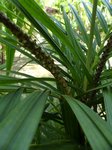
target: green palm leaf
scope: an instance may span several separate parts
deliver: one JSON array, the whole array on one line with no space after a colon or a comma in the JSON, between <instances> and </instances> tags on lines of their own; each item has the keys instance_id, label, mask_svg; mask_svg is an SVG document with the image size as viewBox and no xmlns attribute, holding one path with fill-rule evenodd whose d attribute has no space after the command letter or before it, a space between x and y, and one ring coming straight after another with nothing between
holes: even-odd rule
<instances>
[{"instance_id":1,"label":"green palm leaf","mask_svg":"<svg viewBox=\"0 0 112 150\"><path fill-rule=\"evenodd\" d=\"M107 117L107 121L110 125L111 127L112 125L112 93L111 88L105 88L103 91L104 99L105 109Z\"/></svg>"},{"instance_id":2,"label":"green palm leaf","mask_svg":"<svg viewBox=\"0 0 112 150\"><path fill-rule=\"evenodd\" d=\"M100 47L101 43L101 39L100 35L97 24L95 24L95 29L94 33L95 31L95 36L98 44ZM92 15L92 14L89 9L86 3L84 2L82 2L85 10L90 23L91 23Z\"/></svg>"},{"instance_id":3,"label":"green palm leaf","mask_svg":"<svg viewBox=\"0 0 112 150\"><path fill-rule=\"evenodd\" d=\"M84 41L88 46L89 38L87 34L86 27L85 29L84 24L78 13L75 8L75 6L74 8L71 4L70 7L74 15L78 26L83 38Z\"/></svg>"},{"instance_id":4,"label":"green palm leaf","mask_svg":"<svg viewBox=\"0 0 112 150\"><path fill-rule=\"evenodd\" d=\"M100 23L102 27L102 28L106 34L108 31L108 26L104 16L101 11L97 8L97 16Z\"/></svg>"},{"instance_id":5,"label":"green palm leaf","mask_svg":"<svg viewBox=\"0 0 112 150\"><path fill-rule=\"evenodd\" d=\"M93 150L98 150L107 149L111 150L112 146L112 131L110 126L103 120L92 110L84 104L77 100L73 98L68 96L64 96L64 97L72 109L77 118L78 122L79 120L80 125L82 128L91 146ZM97 135L97 139L96 137Z\"/></svg>"},{"instance_id":6,"label":"green palm leaf","mask_svg":"<svg viewBox=\"0 0 112 150\"><path fill-rule=\"evenodd\" d=\"M109 11L112 16L112 4L110 4L108 0L103 0L104 5L105 4Z\"/></svg>"},{"instance_id":7,"label":"green palm leaf","mask_svg":"<svg viewBox=\"0 0 112 150\"><path fill-rule=\"evenodd\" d=\"M31 94L24 99L20 100L17 104L7 115L2 121L0 124L0 149L22 150L21 149L27 150L28 148L29 147L34 135L37 128L43 111L48 93L49 92L45 91L43 92L35 92ZM16 97L14 96L12 100L15 101L16 101ZM7 98L8 100L8 96L7 94ZM4 104L5 106L5 102L4 100ZM22 143L21 141L22 139Z\"/></svg>"},{"instance_id":8,"label":"green palm leaf","mask_svg":"<svg viewBox=\"0 0 112 150\"><path fill-rule=\"evenodd\" d=\"M87 78L89 78L90 81L92 79L90 79L91 77L87 69L86 68L85 63L78 53L78 51L74 51L74 48L72 44L71 45L71 41L68 40L68 35L65 35L67 34L63 32L60 27L53 22L48 16L38 5L35 1L29 0L31 1L27 1L19 0L20 1L10 0L13 1L18 7L18 5L22 5L21 8L23 9L22 7L23 5L24 9L23 12L27 10L30 15L31 13L30 17L32 15L34 20L34 18L38 21L39 25L40 23L44 25L44 27L47 27L54 35L55 33L55 37L56 35L62 43L63 44L68 48L71 49L71 50L76 57L77 55L77 59L81 59L80 60L82 64L82 66L85 71ZM64 60L71 71L72 74L76 74L73 72L73 68L74 68L70 62L68 62L67 56L65 60L64 58ZM40 14L42 15L37 15Z\"/></svg>"}]
</instances>

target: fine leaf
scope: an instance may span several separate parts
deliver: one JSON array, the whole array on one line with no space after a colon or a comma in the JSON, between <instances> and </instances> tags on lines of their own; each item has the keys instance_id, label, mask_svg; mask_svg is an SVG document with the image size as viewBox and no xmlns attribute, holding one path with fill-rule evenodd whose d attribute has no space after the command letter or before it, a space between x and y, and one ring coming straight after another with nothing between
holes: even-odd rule
<instances>
[{"instance_id":1,"label":"fine leaf","mask_svg":"<svg viewBox=\"0 0 112 150\"><path fill-rule=\"evenodd\" d=\"M95 24L95 34L96 40L99 46L101 45L101 39L99 31L97 24ZM92 14L87 5L85 2L82 2L85 10L90 23L91 23L92 15Z\"/></svg>"},{"instance_id":2,"label":"fine leaf","mask_svg":"<svg viewBox=\"0 0 112 150\"><path fill-rule=\"evenodd\" d=\"M104 4L105 4L109 11L112 16L112 4L110 4L108 0L102 0Z\"/></svg>"},{"instance_id":3,"label":"fine leaf","mask_svg":"<svg viewBox=\"0 0 112 150\"><path fill-rule=\"evenodd\" d=\"M88 45L88 37L87 32L84 26L84 24L78 13L75 8L75 6L74 8L71 4L70 7L74 15L78 26L80 31L82 34L84 40L87 45Z\"/></svg>"},{"instance_id":4,"label":"fine leaf","mask_svg":"<svg viewBox=\"0 0 112 150\"><path fill-rule=\"evenodd\" d=\"M108 31L108 26L104 16L103 15L101 11L97 8L97 16L102 27L102 28L106 34Z\"/></svg>"},{"instance_id":5,"label":"fine leaf","mask_svg":"<svg viewBox=\"0 0 112 150\"><path fill-rule=\"evenodd\" d=\"M71 45L70 40L69 42L67 35L60 29L62 28L58 28L60 27L54 23L50 18L39 6L35 1L29 0L30 1L23 0L19 0L20 4L23 6L24 6L25 9L33 15L33 17L35 17L38 21L49 29L50 29L52 33L56 35L61 41L71 47Z\"/></svg>"},{"instance_id":6,"label":"fine leaf","mask_svg":"<svg viewBox=\"0 0 112 150\"><path fill-rule=\"evenodd\" d=\"M14 57L15 51L16 50L11 48L7 46L6 47L6 65L7 71L10 71L13 64Z\"/></svg>"}]
</instances>

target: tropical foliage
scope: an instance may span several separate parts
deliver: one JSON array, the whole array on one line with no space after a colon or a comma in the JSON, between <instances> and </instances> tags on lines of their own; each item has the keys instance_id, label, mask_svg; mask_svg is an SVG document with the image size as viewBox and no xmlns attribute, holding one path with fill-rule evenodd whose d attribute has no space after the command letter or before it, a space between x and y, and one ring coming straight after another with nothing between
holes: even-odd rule
<instances>
[{"instance_id":1,"label":"tropical foliage","mask_svg":"<svg viewBox=\"0 0 112 150\"><path fill-rule=\"evenodd\" d=\"M1 72L0 79L0 142L0 149L15 150L25 150L29 149L33 150L40 149L38 150L51 149L58 150L91 149L95 150L112 149L112 132L111 128L112 124L112 93L111 87L112 83L111 55L112 43L112 21L112 6L108 0L103 0L99 2L96 0L92 3L83 1L78 2L77 6L69 4L69 10L62 6L61 7L60 14L62 18L58 20L54 16L50 16L44 12L35 0L0 0L0 10L0 34L1 50L6 57L6 62L0 65ZM14 69L14 59L16 50L18 51L29 59L22 67L29 62L34 62L40 65L50 72L54 77L36 77L26 74ZM37 37L42 38L41 43Z\"/></svg>"}]
</instances>

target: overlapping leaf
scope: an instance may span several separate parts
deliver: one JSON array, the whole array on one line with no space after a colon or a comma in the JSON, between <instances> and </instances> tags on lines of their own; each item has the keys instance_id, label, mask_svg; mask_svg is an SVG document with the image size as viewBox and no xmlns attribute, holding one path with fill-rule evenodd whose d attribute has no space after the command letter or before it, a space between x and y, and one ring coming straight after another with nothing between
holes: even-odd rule
<instances>
[{"instance_id":1,"label":"overlapping leaf","mask_svg":"<svg viewBox=\"0 0 112 150\"><path fill-rule=\"evenodd\" d=\"M72 109L77 118L78 122L79 120L80 125L82 128L91 146L93 150L98 150L107 149L111 150L112 146L112 131L110 126L103 120L92 110L84 104L73 98L68 96L64 96L64 98L65 98Z\"/></svg>"},{"instance_id":2,"label":"overlapping leaf","mask_svg":"<svg viewBox=\"0 0 112 150\"><path fill-rule=\"evenodd\" d=\"M2 120L0 124L0 149L20 150L22 149L27 150L32 140L39 123L41 117L45 104L48 93L49 92L46 91L42 92L34 92L24 99L20 100L15 106L15 108L13 104L9 105L12 106L12 110L8 111L6 116ZM17 96L16 98L14 93L12 100L11 98L9 101L9 103L11 103L17 101ZM2 99L2 105L5 105L6 107L6 102L4 102L8 100L8 97L11 95L7 95L4 101ZM20 96L20 93L16 94L18 95L19 94ZM22 143L21 141L22 139ZM5 107L4 108L5 110Z\"/></svg>"},{"instance_id":3,"label":"overlapping leaf","mask_svg":"<svg viewBox=\"0 0 112 150\"><path fill-rule=\"evenodd\" d=\"M68 40L68 36L59 28L60 27L56 25L48 16L38 5L35 1L26 1L20 0L16 1L14 0L10 0L13 1L18 7L18 5L20 6L21 4L21 7L20 7L23 11L24 13L24 11L28 10L27 11L30 15L30 19L33 14L33 18L31 19L35 19L34 18L38 21L39 24L43 24L45 28L46 26L52 33L56 35L63 44L73 52L73 54L77 56L77 60L78 59L81 61L83 69L84 69L87 77L90 81L90 77L91 78L89 73L87 69L86 70L85 62L84 62L82 57L81 59L79 52L75 50L74 52L74 48L73 45L72 45L70 40ZM73 71L73 67L70 62L69 62L67 58L66 57L66 61L64 57L63 57L66 63L67 60L67 67L68 65L70 69L72 74L75 75L75 73ZM24 7L24 10L23 10L22 6ZM39 14L41 15L36 15ZM44 32L45 34L45 29ZM62 57L62 54L61 55Z\"/></svg>"}]
</instances>

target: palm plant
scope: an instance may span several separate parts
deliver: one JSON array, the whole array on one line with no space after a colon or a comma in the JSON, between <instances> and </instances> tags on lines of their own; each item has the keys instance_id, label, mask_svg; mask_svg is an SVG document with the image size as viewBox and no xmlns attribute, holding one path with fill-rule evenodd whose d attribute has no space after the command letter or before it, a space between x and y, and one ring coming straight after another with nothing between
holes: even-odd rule
<instances>
[{"instance_id":1,"label":"palm plant","mask_svg":"<svg viewBox=\"0 0 112 150\"><path fill-rule=\"evenodd\" d=\"M111 23L108 23L98 6L98 1L94 0L93 6L91 3L79 2L83 6L87 16L86 21L88 22L83 22L75 6L69 5L72 14L75 18L75 22L69 19L64 7L61 6L62 15L64 20L62 24L56 19L47 15L34 0L9 0L8 3L14 7L16 6L21 12L19 18L16 14L10 19L13 9L9 11L9 6L6 7L1 3L2 12L0 12L0 21L8 29L4 30L1 26L1 31L0 42L6 45L7 51L6 56L7 68L2 71L7 73L0 76L0 88L1 92L0 103L0 113L1 117L0 132L0 148L3 149L19 150L36 149L80 149L111 149L112 145L112 132L111 128L112 124L111 97L111 66L109 61L107 62L111 56L112 42L112 37L111 32L112 28ZM12 69L14 55L15 49L21 52L29 58L42 66L50 72L54 76L47 78L36 78L36 77L18 72ZM33 31L37 32L37 29L42 36L46 39L44 44L37 44L33 35ZM105 12L112 15L112 7L107 0L102 0ZM28 28L32 29L30 33L26 28L24 33L21 28L25 23L24 18L26 17L29 21L27 24ZM14 16L23 23L22 24L14 23ZM9 18L3 12L7 13L6 10L10 13ZM13 76L15 75L18 75L22 77ZM15 5L10 4L10 1ZM55 63L58 62L60 66Z\"/></svg>"}]
</instances>

